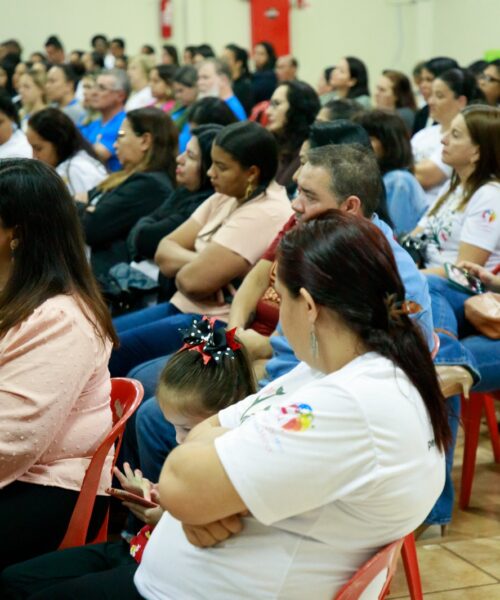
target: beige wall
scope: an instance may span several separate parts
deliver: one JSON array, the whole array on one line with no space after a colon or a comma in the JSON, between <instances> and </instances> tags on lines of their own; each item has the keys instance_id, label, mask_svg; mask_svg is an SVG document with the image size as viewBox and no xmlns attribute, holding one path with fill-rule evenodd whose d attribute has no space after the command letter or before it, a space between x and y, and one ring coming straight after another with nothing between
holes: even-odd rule
<instances>
[{"instance_id":1,"label":"beige wall","mask_svg":"<svg viewBox=\"0 0 500 600\"><path fill-rule=\"evenodd\" d=\"M310 7L302 10L292 8L291 27L292 50L300 58L302 78L315 83L322 68L335 63L341 56L351 54L361 57L369 67L372 87L381 69L390 67L410 72L416 61L438 54L449 54L466 64L479 57L489 48L500 47L500 0L309 0ZM134 54L146 41L159 47L158 0L14 0L0 0L0 40L13 36L21 40L27 52L39 49L49 34L58 33L68 49L87 48L92 33L103 32L110 36L123 36L127 41L129 54ZM181 47L188 43L210 42L219 52L226 43L235 42L248 47L250 43L249 0L174 0L174 35L171 41Z\"/></svg>"}]
</instances>

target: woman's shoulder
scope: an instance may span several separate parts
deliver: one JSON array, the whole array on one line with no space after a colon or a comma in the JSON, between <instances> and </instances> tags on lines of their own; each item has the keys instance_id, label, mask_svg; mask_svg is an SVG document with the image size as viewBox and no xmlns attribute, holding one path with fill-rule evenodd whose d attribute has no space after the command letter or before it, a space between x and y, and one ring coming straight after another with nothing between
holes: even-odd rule
<instances>
[{"instance_id":1,"label":"woman's shoulder","mask_svg":"<svg viewBox=\"0 0 500 600\"><path fill-rule=\"evenodd\" d=\"M491 181L484 184L477 189L472 195L467 205L467 210L472 210L478 206L476 205L491 204L491 208L495 207L497 210L500 209L500 182L496 181ZM494 218L499 218L500 216L497 212Z\"/></svg>"}]
</instances>

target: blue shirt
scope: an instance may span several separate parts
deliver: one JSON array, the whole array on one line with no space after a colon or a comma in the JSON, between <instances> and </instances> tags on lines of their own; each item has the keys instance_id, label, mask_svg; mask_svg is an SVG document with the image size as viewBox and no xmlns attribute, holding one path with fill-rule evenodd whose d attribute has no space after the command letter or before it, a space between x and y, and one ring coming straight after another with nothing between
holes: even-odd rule
<instances>
[{"instance_id":1,"label":"blue shirt","mask_svg":"<svg viewBox=\"0 0 500 600\"><path fill-rule=\"evenodd\" d=\"M241 121L246 119L247 117L246 113L242 105L238 99L235 95L234 95L225 100L225 102L237 118L237 119Z\"/></svg>"},{"instance_id":2,"label":"blue shirt","mask_svg":"<svg viewBox=\"0 0 500 600\"><path fill-rule=\"evenodd\" d=\"M385 235L392 249L398 270L406 290L406 298L415 302L420 305L421 311L411 317L417 320L422 329L430 349L434 347L433 330L433 324L431 308L431 301L426 277L419 271L410 256L399 244L395 239L392 229L374 213L371 220ZM273 380L285 374L295 367L299 362L294 353L279 324L277 328L277 333L269 338L273 351L273 357L267 362L266 367L268 378L259 381L259 386L263 387Z\"/></svg>"},{"instance_id":3,"label":"blue shirt","mask_svg":"<svg viewBox=\"0 0 500 600\"><path fill-rule=\"evenodd\" d=\"M121 165L118 159L114 148L114 144L117 140L118 134L126 114L123 110L104 124L101 118L86 125L79 128L82 134L91 144L100 143L112 154L106 163L108 170L112 172L117 171L121 169Z\"/></svg>"},{"instance_id":4,"label":"blue shirt","mask_svg":"<svg viewBox=\"0 0 500 600\"><path fill-rule=\"evenodd\" d=\"M415 177L408 171L400 169L387 172L383 177L383 180L386 191L387 204L389 215L394 225L394 232L399 236L402 234L411 232L416 226L428 207L428 199L423 189Z\"/></svg>"}]
</instances>

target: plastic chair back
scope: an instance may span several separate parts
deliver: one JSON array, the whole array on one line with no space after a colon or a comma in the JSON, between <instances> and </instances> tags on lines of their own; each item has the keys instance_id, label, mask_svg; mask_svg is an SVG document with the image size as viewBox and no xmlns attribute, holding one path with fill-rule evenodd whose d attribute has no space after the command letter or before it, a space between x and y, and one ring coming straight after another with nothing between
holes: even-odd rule
<instances>
[{"instance_id":1,"label":"plastic chair back","mask_svg":"<svg viewBox=\"0 0 500 600\"><path fill-rule=\"evenodd\" d=\"M118 456L126 423L129 418L138 408L142 400L144 392L142 385L139 381L125 378L113 378L111 382L111 390L110 403L113 416L113 427L99 446L94 454L86 471L80 492L71 517L65 536L60 545L59 549L82 545L86 543L89 526L104 465L111 447L115 446L113 461L114 466ZM108 524L109 508L96 538L90 543L106 542Z\"/></svg>"},{"instance_id":2,"label":"plastic chair back","mask_svg":"<svg viewBox=\"0 0 500 600\"><path fill-rule=\"evenodd\" d=\"M341 589L333 600L358 600L371 583L386 569L385 581L378 597L380 599L384 598L388 592L390 583L396 569L397 562L404 539L402 538L385 547L363 565L349 581Z\"/></svg>"}]
</instances>

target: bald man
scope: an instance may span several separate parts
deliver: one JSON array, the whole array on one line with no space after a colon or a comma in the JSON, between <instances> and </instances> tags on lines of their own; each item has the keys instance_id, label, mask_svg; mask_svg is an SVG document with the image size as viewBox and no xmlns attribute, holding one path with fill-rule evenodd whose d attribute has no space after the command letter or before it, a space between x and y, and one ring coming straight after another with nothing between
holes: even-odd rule
<instances>
[{"instance_id":1,"label":"bald man","mask_svg":"<svg viewBox=\"0 0 500 600\"><path fill-rule=\"evenodd\" d=\"M289 55L285 55L278 58L276 63L275 70L276 76L279 84L286 81L292 81L297 79L298 62L293 56Z\"/></svg>"}]
</instances>

